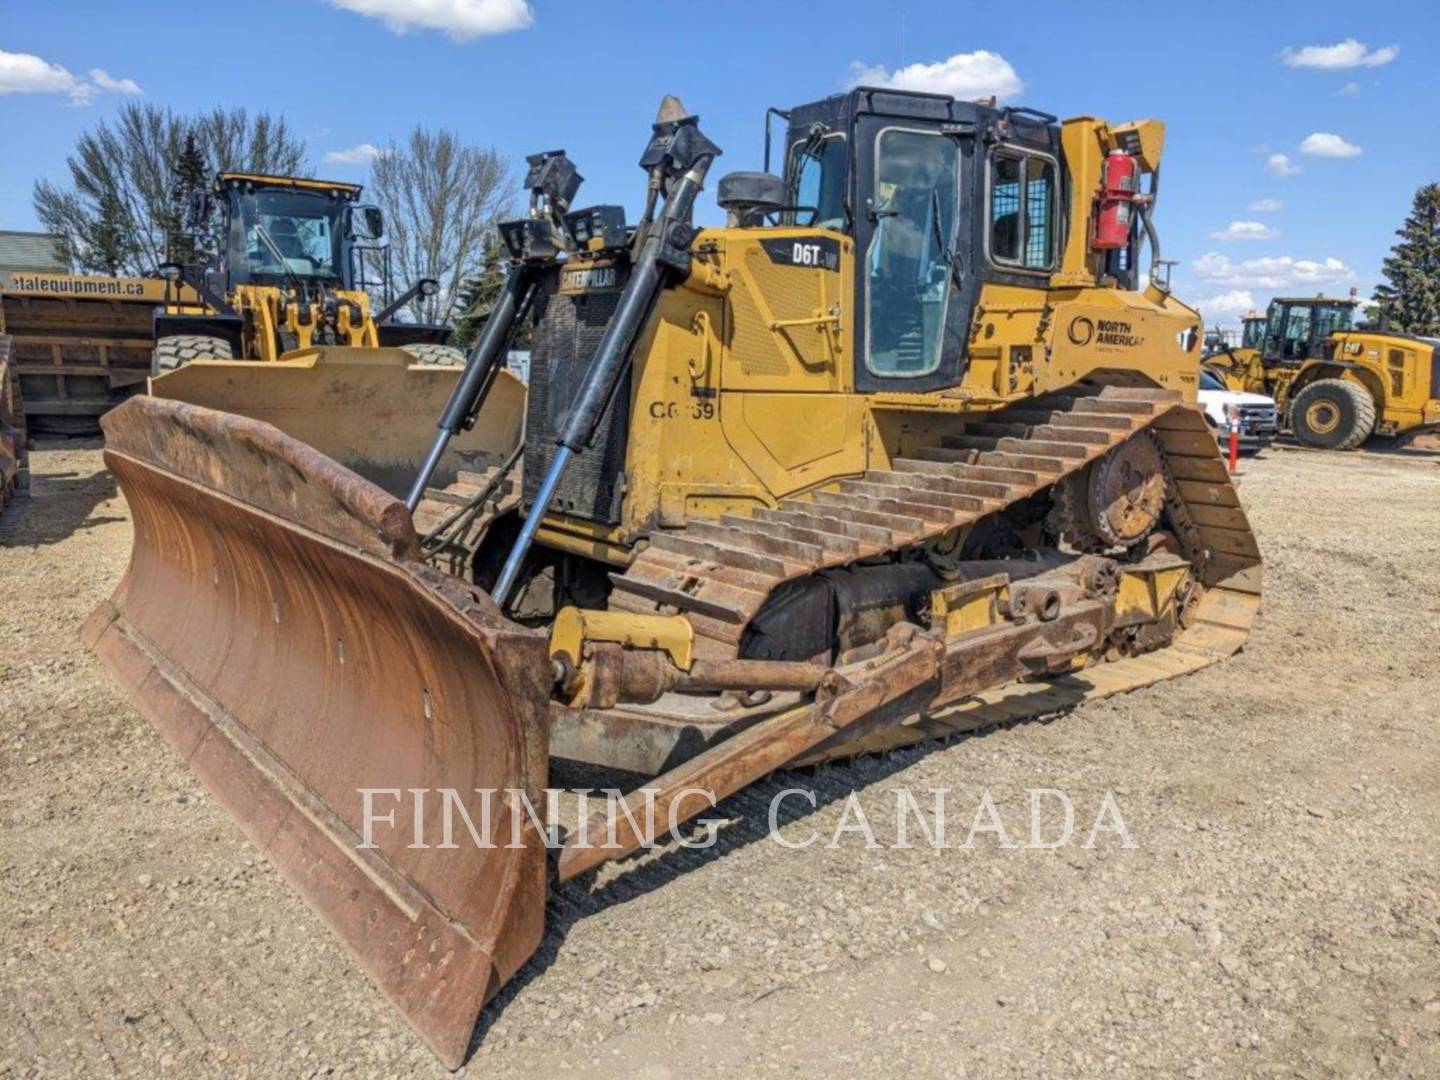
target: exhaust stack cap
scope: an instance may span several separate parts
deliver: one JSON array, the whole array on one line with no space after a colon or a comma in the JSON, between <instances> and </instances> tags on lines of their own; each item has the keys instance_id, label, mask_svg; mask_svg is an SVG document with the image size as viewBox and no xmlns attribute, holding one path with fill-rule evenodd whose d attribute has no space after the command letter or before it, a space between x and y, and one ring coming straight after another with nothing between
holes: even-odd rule
<instances>
[{"instance_id":1,"label":"exhaust stack cap","mask_svg":"<svg viewBox=\"0 0 1440 1080\"><path fill-rule=\"evenodd\" d=\"M674 95L667 94L662 98L656 119L656 124L675 123L688 117L692 114L686 109L681 101Z\"/></svg>"},{"instance_id":2,"label":"exhaust stack cap","mask_svg":"<svg viewBox=\"0 0 1440 1080\"><path fill-rule=\"evenodd\" d=\"M727 214L727 224L732 227L740 226L753 219L756 214L772 213L781 210L787 202L784 181L780 177L764 172L741 171L729 173L720 179L717 191L717 203Z\"/></svg>"}]
</instances>

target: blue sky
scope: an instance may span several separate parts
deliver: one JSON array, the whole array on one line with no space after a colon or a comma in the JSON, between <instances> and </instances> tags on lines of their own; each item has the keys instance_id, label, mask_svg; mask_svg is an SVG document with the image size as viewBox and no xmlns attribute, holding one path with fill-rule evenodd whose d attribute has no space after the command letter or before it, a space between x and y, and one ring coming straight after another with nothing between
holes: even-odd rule
<instances>
[{"instance_id":1,"label":"blue sky","mask_svg":"<svg viewBox=\"0 0 1440 1080\"><path fill-rule=\"evenodd\" d=\"M364 181L364 152L342 153L401 135L418 119L512 156L564 146L587 178L579 202L621 202L635 212L644 190L636 161L661 94L677 93L726 152L721 170L759 167L764 108L805 102L841 90L860 74L973 96L990 90L1061 116L1092 114L1115 120L1156 115L1168 124L1157 221L1178 293L1224 321L1280 292L1369 292L1417 186L1440 179L1440 65L1435 61L1440 5L1432 2L1146 4L988 3L834 0L824 3L603 3L581 0L255 0L243 4L0 0L0 228L34 228L29 194L37 178L65 179L64 157L79 133L127 100L147 100L183 111L239 104L283 113L307 142L316 174Z\"/></svg>"}]
</instances>

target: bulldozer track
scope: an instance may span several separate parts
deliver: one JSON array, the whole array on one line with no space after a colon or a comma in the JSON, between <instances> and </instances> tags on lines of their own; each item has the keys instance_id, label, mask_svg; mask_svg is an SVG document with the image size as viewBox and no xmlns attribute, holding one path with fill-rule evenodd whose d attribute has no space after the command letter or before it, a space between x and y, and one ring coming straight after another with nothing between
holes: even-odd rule
<instances>
[{"instance_id":1,"label":"bulldozer track","mask_svg":"<svg viewBox=\"0 0 1440 1080\"><path fill-rule=\"evenodd\" d=\"M1175 519L1181 540L1207 589L1189 626L1167 647L1144 656L1105 666L1126 671L1122 680L1109 679L1118 691L1207 664L1239 649L1259 604L1259 551L1204 419L1174 391L1081 385L1054 392L963 423L959 432L945 437L941 445L893 460L890 468L838 480L747 516L731 515L656 534L624 573L614 573L610 608L637 613L682 613L694 624L699 656L735 657L745 629L774 590L783 583L825 569L898 552L984 518L1053 485L1139 433L1151 430L1162 446ZM1166 665L1152 658L1173 653Z\"/></svg>"},{"instance_id":2,"label":"bulldozer track","mask_svg":"<svg viewBox=\"0 0 1440 1080\"><path fill-rule=\"evenodd\" d=\"M521 487L519 466L512 467L502 479L498 475L505 465L497 463L481 471L460 471L453 482L443 487L429 487L413 513L414 528L425 544L427 562L453 575L469 581L475 554L490 524L498 517L519 505ZM483 496L482 506L474 505Z\"/></svg>"}]
</instances>

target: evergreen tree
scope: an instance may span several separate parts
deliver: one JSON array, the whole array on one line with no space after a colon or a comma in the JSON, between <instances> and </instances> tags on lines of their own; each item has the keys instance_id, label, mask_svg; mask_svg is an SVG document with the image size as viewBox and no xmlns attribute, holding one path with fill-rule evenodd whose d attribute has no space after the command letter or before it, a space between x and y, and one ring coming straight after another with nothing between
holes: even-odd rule
<instances>
[{"instance_id":1,"label":"evergreen tree","mask_svg":"<svg viewBox=\"0 0 1440 1080\"><path fill-rule=\"evenodd\" d=\"M1400 238L1382 264L1385 283L1376 287L1375 294L1382 317L1386 318L1391 328L1402 332L1428 336L1440 335L1440 182L1422 186L1416 193L1411 211L1396 235Z\"/></svg>"},{"instance_id":2,"label":"evergreen tree","mask_svg":"<svg viewBox=\"0 0 1440 1080\"><path fill-rule=\"evenodd\" d=\"M88 241L78 259L82 269L88 272L113 276L123 273L135 254L132 241L133 225L120 200L112 193L106 193L100 200L94 226L89 235Z\"/></svg>"},{"instance_id":3,"label":"evergreen tree","mask_svg":"<svg viewBox=\"0 0 1440 1080\"><path fill-rule=\"evenodd\" d=\"M302 171L306 145L289 130L283 119L263 113L252 116L242 109L217 109L188 118L151 104L129 103L81 135L67 161L70 182L67 188L43 179L36 184L33 197L36 215L46 230L61 236L63 249L82 263L92 258L101 263L112 254L124 254L116 273L147 275L168 256L183 225L184 205L176 200L177 173L182 163L192 175L201 156L207 183L216 172L233 169L291 175ZM101 234L122 227L127 231L118 242Z\"/></svg>"},{"instance_id":4,"label":"evergreen tree","mask_svg":"<svg viewBox=\"0 0 1440 1080\"><path fill-rule=\"evenodd\" d=\"M171 190L171 202L178 227L170 240L170 259L187 265L209 264L215 248L208 221L197 213L204 195L209 189L212 177L210 167L195 135L193 131L186 134L183 148L172 166L174 180Z\"/></svg>"},{"instance_id":5,"label":"evergreen tree","mask_svg":"<svg viewBox=\"0 0 1440 1080\"><path fill-rule=\"evenodd\" d=\"M468 349L474 343L488 318L503 287L507 271L505 254L497 234L492 229L483 241L480 272L462 283L456 308L459 314L455 318L452 338L455 344Z\"/></svg>"}]
</instances>

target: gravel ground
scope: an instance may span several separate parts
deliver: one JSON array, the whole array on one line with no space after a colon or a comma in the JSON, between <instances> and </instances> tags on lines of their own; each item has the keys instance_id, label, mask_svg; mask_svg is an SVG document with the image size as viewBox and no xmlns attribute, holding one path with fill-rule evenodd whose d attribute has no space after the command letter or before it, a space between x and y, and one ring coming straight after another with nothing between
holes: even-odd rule
<instances>
[{"instance_id":1,"label":"gravel ground","mask_svg":"<svg viewBox=\"0 0 1440 1080\"><path fill-rule=\"evenodd\" d=\"M1081 708L1065 718L775 778L722 805L721 841L707 853L663 852L556 895L541 953L487 1011L471 1074L534 1077L569 1070L620 1076L842 1074L1005 1077L1175 1075L1440 1075L1440 811L1436 652L1440 628L1440 459L1432 455L1326 454L1280 448L1245 464L1241 487L1267 560L1267 601L1249 648L1235 660L1191 677ZM69 444L33 454L34 490L0 520L0 944L0 1075L445 1075L313 915L277 878L79 645L79 624L119 577L129 545L127 514L93 447ZM981 832L970 849L896 848L896 789L946 789L951 844L963 841L987 791L1016 847ZM1063 789L1075 804L1075 837L1058 849L1030 849L1029 788ZM815 788L821 805L783 825L785 839L821 841L793 852L765 836L768 800L789 785ZM1110 831L1084 842L1109 791L1134 846ZM858 803L881 846L852 831L826 847L838 824L858 824ZM1063 825L1053 799L1040 817L1046 837Z\"/></svg>"}]
</instances>

